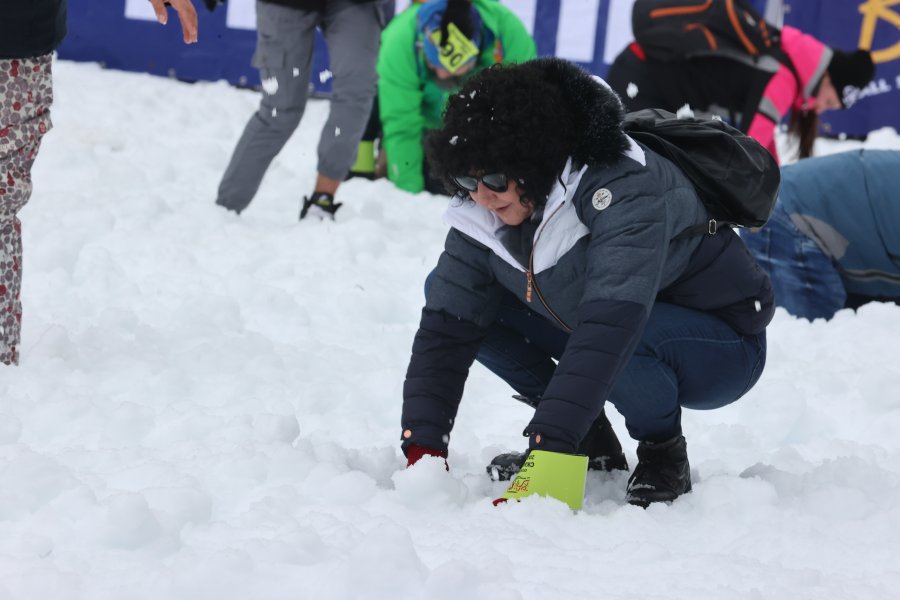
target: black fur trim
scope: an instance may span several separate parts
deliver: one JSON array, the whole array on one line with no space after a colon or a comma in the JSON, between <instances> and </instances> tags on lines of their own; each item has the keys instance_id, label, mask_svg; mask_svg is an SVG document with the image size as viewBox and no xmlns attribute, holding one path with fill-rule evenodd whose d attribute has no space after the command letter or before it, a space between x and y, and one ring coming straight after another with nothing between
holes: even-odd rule
<instances>
[{"instance_id":1,"label":"black fur trim","mask_svg":"<svg viewBox=\"0 0 900 600\"><path fill-rule=\"evenodd\" d=\"M585 70L573 63L557 58L540 58L525 64L543 72L544 78L558 86L567 100L570 117L574 122L579 135L576 147L571 155L578 163L591 165L609 165L619 159L629 147L630 143L622 128L625 112L620 99L610 88L598 82Z\"/></svg>"}]
</instances>

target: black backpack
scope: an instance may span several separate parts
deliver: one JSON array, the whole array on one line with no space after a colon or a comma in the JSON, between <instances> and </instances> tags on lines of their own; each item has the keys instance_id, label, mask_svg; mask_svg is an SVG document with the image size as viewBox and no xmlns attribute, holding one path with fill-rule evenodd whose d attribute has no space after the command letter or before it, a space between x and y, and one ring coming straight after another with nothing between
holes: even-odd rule
<instances>
[{"instance_id":1,"label":"black backpack","mask_svg":"<svg viewBox=\"0 0 900 600\"><path fill-rule=\"evenodd\" d=\"M767 23L746 0L635 0L632 13L632 27L634 37L648 57L663 61L672 61L703 56L717 55L752 62L765 55L770 55L787 65L790 61L781 49L781 33L779 29Z\"/></svg>"},{"instance_id":2,"label":"black backpack","mask_svg":"<svg viewBox=\"0 0 900 600\"><path fill-rule=\"evenodd\" d=\"M700 198L710 213L710 221L687 228L676 239L703 234L715 234L718 229L724 226L760 227L766 223L776 200L780 183L780 168L770 152L755 140L720 120L712 119L681 118L661 109L645 109L626 114L623 126L629 136L674 163L692 182Z\"/></svg>"}]
</instances>

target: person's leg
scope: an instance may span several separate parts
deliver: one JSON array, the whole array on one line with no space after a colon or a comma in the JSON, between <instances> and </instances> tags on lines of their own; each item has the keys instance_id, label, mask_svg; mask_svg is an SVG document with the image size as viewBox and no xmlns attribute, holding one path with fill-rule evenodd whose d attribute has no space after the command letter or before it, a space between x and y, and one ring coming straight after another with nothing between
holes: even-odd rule
<instances>
[{"instance_id":1,"label":"person's leg","mask_svg":"<svg viewBox=\"0 0 900 600\"><path fill-rule=\"evenodd\" d=\"M839 274L832 261L813 240L800 231L780 205L777 205L766 225L757 232L743 232L741 237L762 268L771 277L776 305L784 308L792 315L811 320L818 318L830 319L839 310L845 306L847 295Z\"/></svg>"},{"instance_id":2,"label":"person's leg","mask_svg":"<svg viewBox=\"0 0 900 600\"><path fill-rule=\"evenodd\" d=\"M332 92L329 115L323 127L318 148L318 172L321 177L340 182L344 180L355 160L359 142L371 114L377 79L375 68L384 16L379 2L357 3L346 0L335 0L328 3L323 21L323 31L329 51L329 67L333 73Z\"/></svg>"},{"instance_id":3,"label":"person's leg","mask_svg":"<svg viewBox=\"0 0 900 600\"><path fill-rule=\"evenodd\" d=\"M746 393L757 382L765 363L766 349L765 334L746 336L737 333L725 322L711 314L670 304L657 303L653 307L641 340L634 354L619 376L610 396L610 401L625 418L629 434L638 441L661 442L681 434L681 408L712 409L730 404Z\"/></svg>"},{"instance_id":4,"label":"person's leg","mask_svg":"<svg viewBox=\"0 0 900 600\"><path fill-rule=\"evenodd\" d=\"M363 130L369 117L376 90L376 73L375 68L383 19L381 3L357 3L350 0L334 0L326 4L322 27L329 53L329 64L333 77L329 116L322 130L318 147L318 171L312 194L303 198L300 214L301 220L312 214L331 220L342 204L335 201L335 195L341 183L347 176L355 160Z\"/></svg>"},{"instance_id":5,"label":"person's leg","mask_svg":"<svg viewBox=\"0 0 900 600\"><path fill-rule=\"evenodd\" d=\"M669 304L657 303L653 308L638 347L618 378L609 399L624 417L630 434L640 442L638 452L640 462L629 484L629 501L639 505L660 501L669 501L691 489L685 439L681 434L681 408L712 409L734 402L755 384L764 368L766 351L765 335L742 336L720 319L707 313ZM501 312L482 345L477 360L521 393L530 396L543 391L553 374L555 365L551 359L561 356L568 338L545 319L532 313L510 294L501 306ZM581 442L594 446L602 442L604 446L621 448L612 431L601 424L591 429L603 434ZM589 455L593 451L585 447L578 450Z\"/></svg>"},{"instance_id":6,"label":"person's leg","mask_svg":"<svg viewBox=\"0 0 900 600\"><path fill-rule=\"evenodd\" d=\"M618 378L609 399L624 416L630 435L639 441L637 450L638 464L629 479L626 499L629 503L645 507L654 502L669 502L692 489L686 442L681 429L681 408L714 409L734 402L757 382L765 363L766 349L765 334L746 336L738 334L725 322L710 314L669 304L657 303L653 307L642 338L634 354Z\"/></svg>"},{"instance_id":7,"label":"person's leg","mask_svg":"<svg viewBox=\"0 0 900 600\"><path fill-rule=\"evenodd\" d=\"M318 13L258 1L256 5L258 36L256 52L253 59L254 65L259 69L262 82L263 94L258 111L251 118L238 142L218 189L217 204L239 213L247 207L256 193L271 162L284 146L298 125L305 110L311 73L315 28L320 17Z\"/></svg>"},{"instance_id":8,"label":"person's leg","mask_svg":"<svg viewBox=\"0 0 900 600\"><path fill-rule=\"evenodd\" d=\"M9 365L18 364L22 309L20 298L22 275L22 250L21 223L16 215L29 200L32 190L31 169L39 149L42 137L51 128L50 109L53 100L51 67L52 55L28 59L0 59L0 363Z\"/></svg>"},{"instance_id":9,"label":"person's leg","mask_svg":"<svg viewBox=\"0 0 900 600\"><path fill-rule=\"evenodd\" d=\"M381 128L377 97L373 100L371 112L359 143L356 159L349 172L347 178L358 177L369 179L375 179L379 177L376 171L377 164L376 151L376 142L381 136Z\"/></svg>"},{"instance_id":10,"label":"person's leg","mask_svg":"<svg viewBox=\"0 0 900 600\"><path fill-rule=\"evenodd\" d=\"M669 304L657 303L653 308L642 338L634 354L619 376L609 399L624 417L632 437L640 441L662 441L681 433L681 407L696 409L714 409L734 402L755 384L765 364L765 335L742 336L720 319L707 313ZM564 350L569 336L529 309L509 293L504 299L496 322L491 326L476 359L521 394L533 398L541 396L555 370L554 358L558 359Z\"/></svg>"}]
</instances>

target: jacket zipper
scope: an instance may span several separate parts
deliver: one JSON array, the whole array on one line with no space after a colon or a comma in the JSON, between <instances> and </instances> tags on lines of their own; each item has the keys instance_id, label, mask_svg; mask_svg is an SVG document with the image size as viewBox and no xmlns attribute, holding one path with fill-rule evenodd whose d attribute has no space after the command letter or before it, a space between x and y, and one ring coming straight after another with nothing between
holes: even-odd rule
<instances>
[{"instance_id":1,"label":"jacket zipper","mask_svg":"<svg viewBox=\"0 0 900 600\"><path fill-rule=\"evenodd\" d=\"M544 222L544 226L540 229L533 243L526 272L526 277L527 283L525 297L527 304L532 302L533 292L537 294L538 298L543 306L547 311L563 328L566 332L570 333L574 330L551 308L538 287L534 273L534 258L536 246L540 238L550 219L563 207L564 203L553 211L550 215Z\"/></svg>"}]
</instances>

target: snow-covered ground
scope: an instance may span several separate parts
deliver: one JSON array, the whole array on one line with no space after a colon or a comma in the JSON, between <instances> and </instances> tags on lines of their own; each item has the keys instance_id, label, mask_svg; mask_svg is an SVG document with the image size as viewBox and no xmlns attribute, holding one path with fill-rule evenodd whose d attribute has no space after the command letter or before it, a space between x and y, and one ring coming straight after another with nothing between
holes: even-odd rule
<instances>
[{"instance_id":1,"label":"snow-covered ground","mask_svg":"<svg viewBox=\"0 0 900 600\"><path fill-rule=\"evenodd\" d=\"M880 304L840 313L832 322L807 323L779 311L769 331L769 364L760 382L745 398L722 411L684 413L695 491L672 505L641 510L624 503L625 475L589 475L584 511L574 514L558 501L536 497L495 509L489 502L506 488L488 479L483 467L497 452L522 448L528 410L479 365L473 369L454 433L448 475L437 459L408 470L398 448L402 383L422 300L422 283L442 249L444 198L400 192L386 182L349 181L339 192L345 204L337 222L296 222L301 196L312 189L317 138L328 104L313 100L299 131L273 165L256 200L240 218L213 205L218 180L258 95L222 84L189 84L58 61L54 123L35 168L33 199L22 213L25 241L22 364L0 372L0 600L401 599L864 599L896 598L900 587L900 307ZM900 138L892 131L878 131L865 145L900 149ZM610 413L633 465L634 448L617 413ZM825 152L858 146L829 142Z\"/></svg>"}]
</instances>

